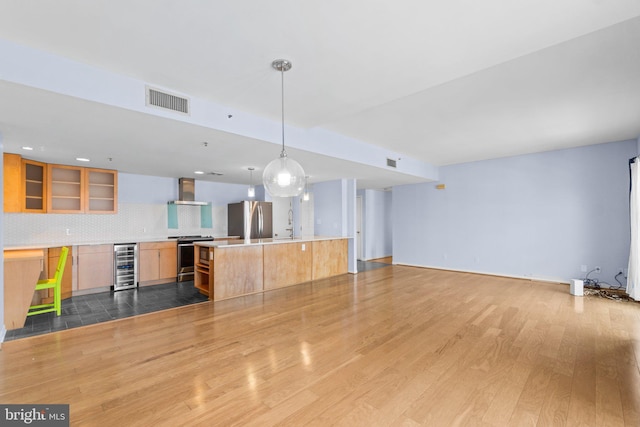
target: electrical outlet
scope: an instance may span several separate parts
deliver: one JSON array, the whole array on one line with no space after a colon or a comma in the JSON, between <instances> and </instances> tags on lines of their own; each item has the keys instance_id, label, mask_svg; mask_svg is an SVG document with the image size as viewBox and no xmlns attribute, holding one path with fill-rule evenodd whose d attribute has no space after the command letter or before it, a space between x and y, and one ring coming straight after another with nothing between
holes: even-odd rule
<instances>
[{"instance_id":1,"label":"electrical outlet","mask_svg":"<svg viewBox=\"0 0 640 427\"><path fill-rule=\"evenodd\" d=\"M597 265L594 269L596 273L601 273L601 268L598 266Z\"/></svg>"}]
</instances>

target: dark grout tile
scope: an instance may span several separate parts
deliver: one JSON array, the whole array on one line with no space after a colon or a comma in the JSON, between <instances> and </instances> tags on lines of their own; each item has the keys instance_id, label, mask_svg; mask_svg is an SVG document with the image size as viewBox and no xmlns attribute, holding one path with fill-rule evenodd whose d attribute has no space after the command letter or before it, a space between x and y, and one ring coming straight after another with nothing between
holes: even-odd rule
<instances>
[{"instance_id":1,"label":"dark grout tile","mask_svg":"<svg viewBox=\"0 0 640 427\"><path fill-rule=\"evenodd\" d=\"M38 333L50 332L51 330L51 326L49 323L43 324L34 325L32 329L30 330L33 332L40 332Z\"/></svg>"},{"instance_id":2,"label":"dark grout tile","mask_svg":"<svg viewBox=\"0 0 640 427\"><path fill-rule=\"evenodd\" d=\"M49 324L51 320L51 313L46 313L44 314L43 314L32 316L27 317L27 321L25 321L25 326L28 324L35 326L36 325Z\"/></svg>"},{"instance_id":3,"label":"dark grout tile","mask_svg":"<svg viewBox=\"0 0 640 427\"><path fill-rule=\"evenodd\" d=\"M75 319L73 320L68 320L65 322L66 326L65 330L66 329L69 329L77 327L83 326L83 325L80 319L75 320Z\"/></svg>"},{"instance_id":4,"label":"dark grout tile","mask_svg":"<svg viewBox=\"0 0 640 427\"><path fill-rule=\"evenodd\" d=\"M5 341L98 323L115 319L128 317L200 302L207 301L206 297L197 292L193 286L193 282L182 282L157 285L116 292L113 291L72 297L63 301L62 306L62 315L58 317L53 313L49 313L27 317L24 328L7 331Z\"/></svg>"}]
</instances>

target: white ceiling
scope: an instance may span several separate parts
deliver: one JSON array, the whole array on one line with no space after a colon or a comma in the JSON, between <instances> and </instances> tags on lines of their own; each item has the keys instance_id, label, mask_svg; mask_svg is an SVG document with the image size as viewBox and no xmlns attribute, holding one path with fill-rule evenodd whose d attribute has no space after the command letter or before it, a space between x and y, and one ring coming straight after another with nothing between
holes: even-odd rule
<instances>
[{"instance_id":1,"label":"white ceiling","mask_svg":"<svg viewBox=\"0 0 640 427\"><path fill-rule=\"evenodd\" d=\"M271 68L271 60L284 57L293 61L293 69L285 75L287 123L303 129L324 129L391 150L429 164L442 165L635 138L640 134L640 0L446 0L434 1L404 0L307 0L163 1L153 0L34 1L0 0L0 38L105 70L271 120L280 121L280 74ZM248 183L247 166L260 168L280 152L272 143L2 81L0 72L0 131L4 136L5 151L17 151L22 144L37 147L30 157L63 164L78 155L99 159L94 166L162 176L191 176L194 169L223 172L225 176L207 179L225 182ZM289 148L289 155L302 163L314 183L339 177L356 177L360 188L380 188L422 180L418 177Z\"/></svg>"}]
</instances>

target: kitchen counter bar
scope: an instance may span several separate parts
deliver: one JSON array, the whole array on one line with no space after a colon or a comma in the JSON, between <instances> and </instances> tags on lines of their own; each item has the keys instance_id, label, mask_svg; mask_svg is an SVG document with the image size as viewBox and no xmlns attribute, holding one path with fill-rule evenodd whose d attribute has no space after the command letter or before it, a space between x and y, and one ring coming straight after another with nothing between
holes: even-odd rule
<instances>
[{"instance_id":1,"label":"kitchen counter bar","mask_svg":"<svg viewBox=\"0 0 640 427\"><path fill-rule=\"evenodd\" d=\"M163 242L176 241L176 238L169 238L165 236L157 236L155 237L145 237L143 238L137 237L125 239L120 238L118 239L98 240L88 241L77 240L55 241L44 243L39 243L20 245L5 245L3 249L6 250L17 250L40 249L44 249L53 247L72 246L85 246L109 244L141 243L150 242ZM228 236L214 236L213 239L226 239ZM223 242L227 240L219 240Z\"/></svg>"},{"instance_id":2,"label":"kitchen counter bar","mask_svg":"<svg viewBox=\"0 0 640 427\"><path fill-rule=\"evenodd\" d=\"M219 300L246 295L298 284L318 279L348 273L348 237L334 237L312 236L292 239L266 239L215 241L211 242L196 242L195 279L193 285L212 300Z\"/></svg>"},{"instance_id":3,"label":"kitchen counter bar","mask_svg":"<svg viewBox=\"0 0 640 427\"><path fill-rule=\"evenodd\" d=\"M35 291L36 284L44 267L44 252L41 250L34 249L30 250L18 250L4 251L4 323L7 329L14 329L23 327L25 322L27 313Z\"/></svg>"},{"instance_id":4,"label":"kitchen counter bar","mask_svg":"<svg viewBox=\"0 0 640 427\"><path fill-rule=\"evenodd\" d=\"M348 239L348 237L317 236L316 236L306 236L308 237L284 238L276 238L254 239L246 240L248 239L239 239L221 240L205 242L197 242L197 245L211 247L231 247L240 246L265 245L295 243L304 243L309 242L333 240Z\"/></svg>"}]
</instances>

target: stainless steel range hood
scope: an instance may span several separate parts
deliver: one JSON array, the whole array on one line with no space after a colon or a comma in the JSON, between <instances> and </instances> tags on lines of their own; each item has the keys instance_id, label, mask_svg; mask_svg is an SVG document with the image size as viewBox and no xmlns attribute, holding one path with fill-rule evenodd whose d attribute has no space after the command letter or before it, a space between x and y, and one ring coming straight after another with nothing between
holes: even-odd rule
<instances>
[{"instance_id":1,"label":"stainless steel range hood","mask_svg":"<svg viewBox=\"0 0 640 427\"><path fill-rule=\"evenodd\" d=\"M178 188L179 192L178 196L178 200L168 202L169 204L184 205L195 205L199 206L208 205L208 203L200 201L195 201L195 179L191 178L179 178L178 183Z\"/></svg>"}]
</instances>

